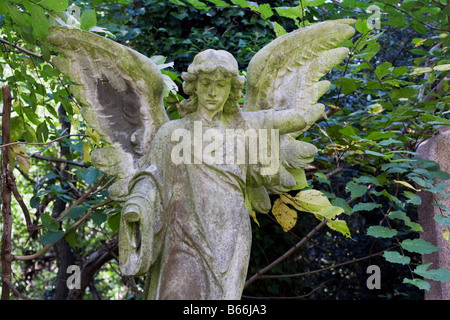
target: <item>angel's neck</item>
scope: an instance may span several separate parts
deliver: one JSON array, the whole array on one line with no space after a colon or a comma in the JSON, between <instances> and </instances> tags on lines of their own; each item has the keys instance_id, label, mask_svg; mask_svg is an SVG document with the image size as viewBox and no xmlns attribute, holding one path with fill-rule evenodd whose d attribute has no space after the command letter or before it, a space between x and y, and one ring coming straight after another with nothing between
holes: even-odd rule
<instances>
[{"instance_id":1,"label":"angel's neck","mask_svg":"<svg viewBox=\"0 0 450 320\"><path fill-rule=\"evenodd\" d=\"M222 110L212 111L207 110L203 108L199 108L197 115L200 120L204 120L208 122L213 122L220 121L222 116Z\"/></svg>"}]
</instances>

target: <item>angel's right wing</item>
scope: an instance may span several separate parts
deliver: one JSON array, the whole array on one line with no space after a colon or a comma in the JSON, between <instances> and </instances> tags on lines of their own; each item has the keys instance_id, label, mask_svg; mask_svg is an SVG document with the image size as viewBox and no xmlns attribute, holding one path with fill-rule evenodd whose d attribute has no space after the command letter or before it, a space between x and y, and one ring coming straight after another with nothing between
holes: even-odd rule
<instances>
[{"instance_id":1,"label":"angel's right wing","mask_svg":"<svg viewBox=\"0 0 450 320\"><path fill-rule=\"evenodd\" d=\"M130 177L136 172L140 159L147 151L152 139L160 127L169 120L163 105L163 90L164 82L160 70L153 61L141 54L123 45L93 33L70 27L51 27L48 41L63 55L55 58L52 62L71 82L71 91L81 106L81 113L89 126L97 131L111 147L94 150L91 155L94 166L101 170L118 178L117 182L110 188L110 195L117 200L122 200L127 191L126 185Z\"/></svg>"},{"instance_id":2,"label":"angel's right wing","mask_svg":"<svg viewBox=\"0 0 450 320\"><path fill-rule=\"evenodd\" d=\"M301 175L304 168L312 161L317 149L311 144L295 139L302 133L309 129L324 112L324 104L317 103L319 99L330 87L330 81L319 81L323 76L348 55L349 50L338 45L351 37L355 31L352 25L356 22L352 19L342 19L340 20L320 22L284 35L277 38L257 52L250 62L247 71L247 87L243 110L249 112L269 109L278 110L294 109L304 118L306 125L302 131L285 134L280 137L280 175L281 181L280 185L267 187L271 192L280 193L287 192L296 185L295 173ZM267 212L270 208L270 200L264 186L247 190L248 200L256 211Z\"/></svg>"}]
</instances>

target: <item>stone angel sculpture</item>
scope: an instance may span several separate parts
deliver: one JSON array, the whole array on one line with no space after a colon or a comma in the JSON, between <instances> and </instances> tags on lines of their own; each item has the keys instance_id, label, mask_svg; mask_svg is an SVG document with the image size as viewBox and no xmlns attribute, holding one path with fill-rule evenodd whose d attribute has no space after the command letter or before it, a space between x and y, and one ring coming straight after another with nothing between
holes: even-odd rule
<instances>
[{"instance_id":1,"label":"stone angel sculpture","mask_svg":"<svg viewBox=\"0 0 450 320\"><path fill-rule=\"evenodd\" d=\"M48 40L62 54L52 62L72 82L71 91L81 105L81 112L89 126L99 133L109 147L93 150L91 156L93 164L99 169L118 178L109 189L110 196L123 204L119 237L119 261L122 274L133 276L146 274L144 299L240 299L244 287L251 247L251 214L258 212L267 213L271 208L269 193L283 193L297 185L291 171L303 168L312 161L317 149L312 145L295 139L310 128L324 112L324 106L317 101L328 90L330 83L320 79L348 55L348 49L337 45L354 35L353 20L344 19L318 23L278 37L255 54L248 66L245 98L242 109L237 102L243 94L245 78L239 74L238 65L234 57L226 51L209 49L198 53L182 77L184 92L190 97L179 104L180 119L169 120L163 105L163 80L160 70L149 58L125 46L97 35L74 28L53 27Z\"/></svg>"}]
</instances>

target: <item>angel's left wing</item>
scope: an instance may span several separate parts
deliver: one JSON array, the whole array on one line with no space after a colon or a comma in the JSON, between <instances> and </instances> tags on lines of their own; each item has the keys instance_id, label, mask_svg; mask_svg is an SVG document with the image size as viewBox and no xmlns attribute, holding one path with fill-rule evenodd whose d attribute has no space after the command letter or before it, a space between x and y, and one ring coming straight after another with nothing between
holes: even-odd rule
<instances>
[{"instance_id":1,"label":"angel's left wing","mask_svg":"<svg viewBox=\"0 0 450 320\"><path fill-rule=\"evenodd\" d=\"M341 43L352 36L355 31L352 25L356 22L351 19L343 19L339 20L322 22L292 32L277 38L257 52L250 62L247 71L247 86L243 111L254 111L270 109L278 110L295 109L302 115L307 125L302 131L283 135L280 140L280 167L281 185L267 187L277 193L286 192L296 185L294 175L312 161L313 157L317 150L313 145L294 139L302 133L309 129L324 112L324 105L316 102L329 89L330 83L326 81L319 81L322 77L347 56L349 51L344 47L336 47ZM247 190L250 200L258 207L257 203L266 203L262 211L268 211L268 198L264 188L260 188Z\"/></svg>"},{"instance_id":2,"label":"angel's left wing","mask_svg":"<svg viewBox=\"0 0 450 320\"><path fill-rule=\"evenodd\" d=\"M70 27L51 27L48 40L62 55L55 58L52 62L71 82L70 90L80 104L82 115L90 127L96 130L105 141L109 144L108 148L97 149L92 152L91 156L94 166L101 170L118 178L117 182L110 188L110 195L117 200L126 195L128 179L136 172L141 158L147 151L152 139L160 127L169 120L164 108L163 99L163 91L164 81L160 70L152 60L141 54L123 45L93 33Z\"/></svg>"}]
</instances>

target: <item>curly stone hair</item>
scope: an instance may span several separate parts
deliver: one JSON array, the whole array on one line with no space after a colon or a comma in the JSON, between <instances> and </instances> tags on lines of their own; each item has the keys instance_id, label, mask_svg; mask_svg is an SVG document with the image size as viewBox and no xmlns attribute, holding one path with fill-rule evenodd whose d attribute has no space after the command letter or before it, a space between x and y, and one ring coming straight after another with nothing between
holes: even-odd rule
<instances>
[{"instance_id":1,"label":"curly stone hair","mask_svg":"<svg viewBox=\"0 0 450 320\"><path fill-rule=\"evenodd\" d=\"M189 95L189 99L182 101L178 109L180 116L184 116L196 112L198 108L198 100L196 92L198 78L200 74L205 73L221 72L224 77L232 79L231 84L231 89L229 97L224 106L223 112L227 114L233 114L240 111L237 101L242 97L242 91L244 87L245 79L244 77L239 75L238 65L236 60L229 52L222 50L217 50L209 49L196 54L192 63L188 68L187 72L182 72L183 85L183 89L186 94Z\"/></svg>"}]
</instances>

